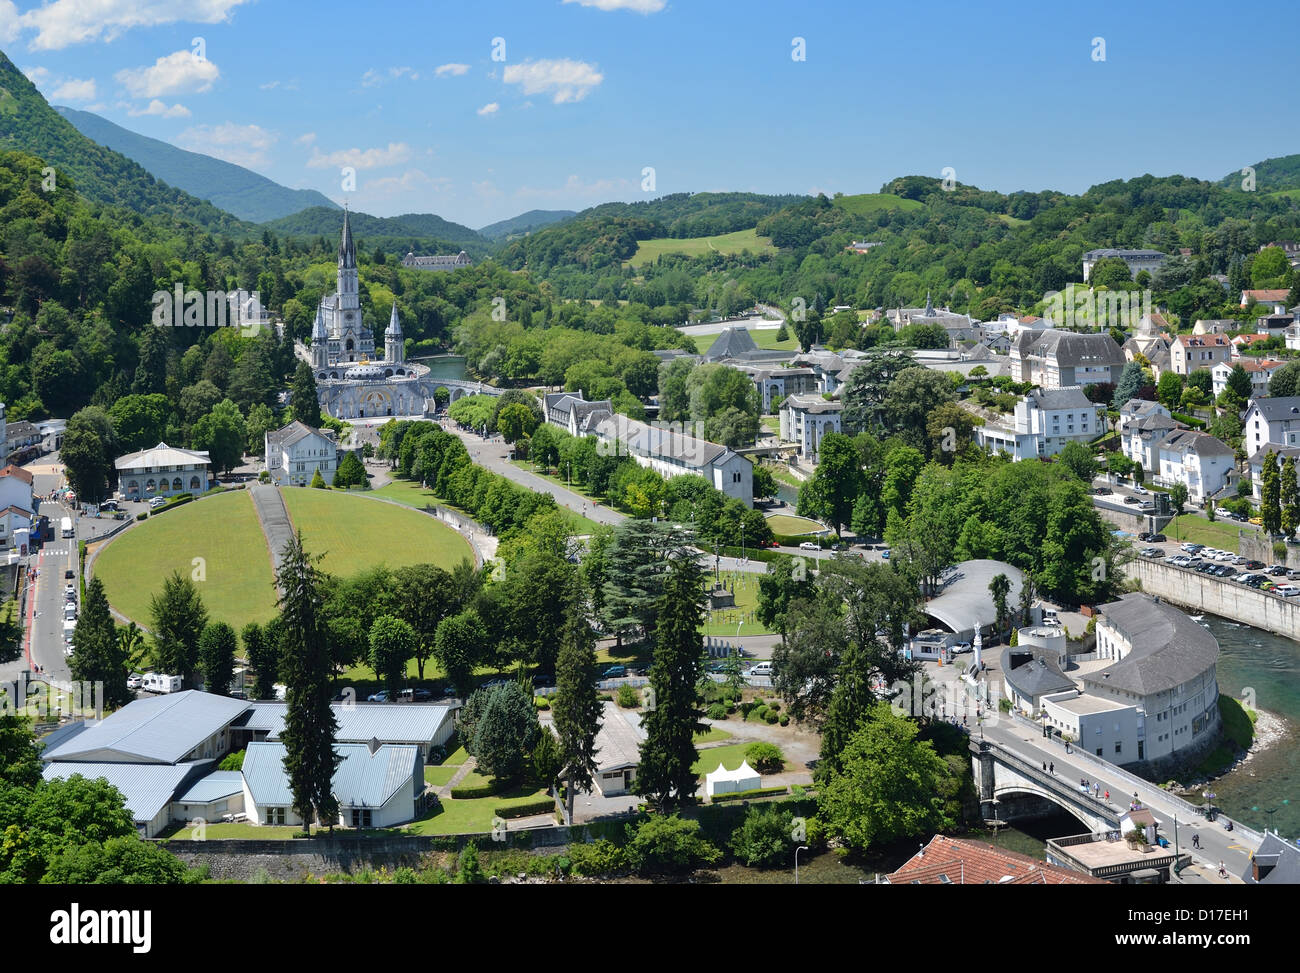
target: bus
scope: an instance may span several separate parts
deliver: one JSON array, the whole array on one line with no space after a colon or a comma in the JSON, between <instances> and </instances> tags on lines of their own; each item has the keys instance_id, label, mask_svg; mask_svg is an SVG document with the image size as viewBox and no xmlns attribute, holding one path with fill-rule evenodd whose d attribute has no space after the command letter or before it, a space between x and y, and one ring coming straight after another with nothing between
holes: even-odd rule
<instances>
[{"instance_id":1,"label":"bus","mask_svg":"<svg viewBox=\"0 0 1300 973\"><path fill-rule=\"evenodd\" d=\"M75 536L72 520L70 517L63 517L61 520L61 536L64 538L71 538Z\"/></svg>"}]
</instances>

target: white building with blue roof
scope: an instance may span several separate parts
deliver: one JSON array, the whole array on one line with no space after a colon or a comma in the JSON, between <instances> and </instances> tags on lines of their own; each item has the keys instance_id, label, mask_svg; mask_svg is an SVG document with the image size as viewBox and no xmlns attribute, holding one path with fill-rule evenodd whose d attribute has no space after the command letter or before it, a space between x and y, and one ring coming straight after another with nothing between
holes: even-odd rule
<instances>
[{"instance_id":1,"label":"white building with blue roof","mask_svg":"<svg viewBox=\"0 0 1300 973\"><path fill-rule=\"evenodd\" d=\"M339 820L331 823L360 828L388 827L413 820L421 808L425 787L421 754L417 746L380 744L376 741L370 745L356 744L335 744L334 751L342 759L333 777L333 793L339 804ZM244 809L250 821L257 824L301 826L303 822L293 808L293 799L284 765L285 749L281 743L255 742L248 745L243 763ZM332 822L315 822L326 827Z\"/></svg>"},{"instance_id":2,"label":"white building with blue roof","mask_svg":"<svg viewBox=\"0 0 1300 973\"><path fill-rule=\"evenodd\" d=\"M67 762L47 763L43 770L45 780L66 779L79 775L91 780L104 779L123 795L126 809L130 812L141 837L153 838L170 823L173 796L188 783L201 777L212 765L210 761L178 764L148 764L113 762Z\"/></svg>"}]
</instances>

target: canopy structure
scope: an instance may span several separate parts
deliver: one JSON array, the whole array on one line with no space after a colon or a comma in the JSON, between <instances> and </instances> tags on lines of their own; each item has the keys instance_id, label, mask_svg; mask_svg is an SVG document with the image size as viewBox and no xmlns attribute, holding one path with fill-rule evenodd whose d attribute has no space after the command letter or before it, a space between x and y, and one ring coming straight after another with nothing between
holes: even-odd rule
<instances>
[{"instance_id":1,"label":"canopy structure","mask_svg":"<svg viewBox=\"0 0 1300 973\"><path fill-rule=\"evenodd\" d=\"M717 794L732 793L761 788L761 776L751 768L745 760L741 764L736 770L727 770L722 764L714 771L706 776L706 793L711 798Z\"/></svg>"}]
</instances>

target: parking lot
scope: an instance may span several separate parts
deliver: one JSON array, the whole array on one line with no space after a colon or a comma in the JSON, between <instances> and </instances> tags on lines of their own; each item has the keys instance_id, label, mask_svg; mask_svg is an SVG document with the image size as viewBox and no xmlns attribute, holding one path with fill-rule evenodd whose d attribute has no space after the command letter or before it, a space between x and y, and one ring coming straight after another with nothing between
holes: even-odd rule
<instances>
[{"instance_id":1,"label":"parking lot","mask_svg":"<svg viewBox=\"0 0 1300 973\"><path fill-rule=\"evenodd\" d=\"M1170 566L1244 585L1278 597L1288 598L1300 596L1300 569L1289 569L1282 565L1269 564L1227 551L1164 539L1144 542L1140 539L1145 535L1138 535L1139 540L1135 542L1135 551L1139 557L1154 560L1162 560ZM1161 539L1165 535L1154 535Z\"/></svg>"}]
</instances>

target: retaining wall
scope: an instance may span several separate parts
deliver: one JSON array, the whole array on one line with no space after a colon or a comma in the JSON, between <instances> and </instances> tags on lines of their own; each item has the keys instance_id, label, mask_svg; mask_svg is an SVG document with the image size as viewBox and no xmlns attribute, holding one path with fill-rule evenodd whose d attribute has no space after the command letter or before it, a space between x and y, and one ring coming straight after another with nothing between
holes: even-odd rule
<instances>
[{"instance_id":1,"label":"retaining wall","mask_svg":"<svg viewBox=\"0 0 1300 973\"><path fill-rule=\"evenodd\" d=\"M1247 587L1231 580L1223 580L1188 569L1171 566L1162 561L1138 557L1124 567L1127 575L1139 579L1145 592L1162 598L1179 607L1194 613L1210 613L1300 641L1300 598L1286 598Z\"/></svg>"}]
</instances>

